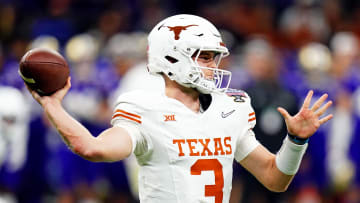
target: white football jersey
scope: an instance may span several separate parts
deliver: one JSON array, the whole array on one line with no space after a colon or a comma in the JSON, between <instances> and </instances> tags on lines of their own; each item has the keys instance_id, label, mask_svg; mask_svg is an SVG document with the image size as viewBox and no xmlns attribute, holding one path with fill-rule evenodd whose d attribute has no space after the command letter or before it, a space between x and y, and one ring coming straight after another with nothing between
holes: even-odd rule
<instances>
[{"instance_id":1,"label":"white football jersey","mask_svg":"<svg viewBox=\"0 0 360 203\"><path fill-rule=\"evenodd\" d=\"M232 186L233 160L240 161L259 145L252 130L256 122L254 110L252 109L248 95L241 91L230 90L229 94L211 93L211 104L203 113L195 113L177 100L167 97L164 93L139 90L123 94L118 99L116 108L111 123L115 126L120 126L128 130L133 142L133 151L136 156L140 166L139 179L139 189L140 201L148 203L156 202L171 203L215 202L216 203L229 202L230 194Z\"/></svg>"}]
</instances>

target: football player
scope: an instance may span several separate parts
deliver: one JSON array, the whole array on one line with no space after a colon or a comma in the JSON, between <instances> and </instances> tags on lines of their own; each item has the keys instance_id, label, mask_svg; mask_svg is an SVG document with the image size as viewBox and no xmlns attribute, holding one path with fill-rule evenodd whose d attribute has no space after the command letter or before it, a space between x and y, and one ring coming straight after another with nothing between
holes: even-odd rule
<instances>
[{"instance_id":1,"label":"football player","mask_svg":"<svg viewBox=\"0 0 360 203\"><path fill-rule=\"evenodd\" d=\"M52 95L40 97L36 92L32 91L32 95L41 105L49 118L71 150L87 160L98 162L112 162L124 159L134 152L140 165L139 178L140 202L213 202L217 203L229 201L232 184L232 168L234 159L256 177L269 190L278 192L285 191L297 171L308 144L308 140L321 125L331 119L332 115L324 115L333 101L326 102L327 93L320 97L314 104L310 106L313 90L309 92L299 112L293 116L279 106L278 111L284 117L288 133L277 155L271 153L257 141L252 129L257 121L248 95L243 91L227 89L231 76L231 72L217 68L221 59L229 54L218 30L206 19L192 15L175 15L162 21L153 28L148 37L148 69L150 73L161 74L165 82L165 91L134 91L120 95L111 121L112 126L96 137L91 135L87 129L67 113L62 106L61 101L71 86L70 77L65 87Z\"/></svg>"},{"instance_id":2,"label":"football player","mask_svg":"<svg viewBox=\"0 0 360 203\"><path fill-rule=\"evenodd\" d=\"M24 173L29 154L28 155L29 145L29 132L30 116L29 118L30 106L26 103L26 99L22 92L16 88L8 86L0 86L0 164L0 202L17 202L16 194L19 194Z\"/></svg>"}]
</instances>

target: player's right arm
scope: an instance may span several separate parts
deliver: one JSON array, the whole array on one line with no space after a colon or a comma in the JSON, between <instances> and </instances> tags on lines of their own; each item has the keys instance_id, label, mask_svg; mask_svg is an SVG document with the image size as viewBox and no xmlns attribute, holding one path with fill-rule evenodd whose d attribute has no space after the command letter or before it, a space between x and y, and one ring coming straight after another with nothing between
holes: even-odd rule
<instances>
[{"instance_id":1,"label":"player's right arm","mask_svg":"<svg viewBox=\"0 0 360 203\"><path fill-rule=\"evenodd\" d=\"M129 156L132 151L132 141L127 131L123 128L114 126L102 132L99 136L95 137L79 122L66 112L61 103L63 98L71 87L70 78L69 78L65 87L59 90L50 96L41 96L34 91L29 89L32 95L39 103L43 108L47 116L50 121L60 134L67 145L72 151L87 160L98 162L108 162L121 160Z\"/></svg>"}]
</instances>

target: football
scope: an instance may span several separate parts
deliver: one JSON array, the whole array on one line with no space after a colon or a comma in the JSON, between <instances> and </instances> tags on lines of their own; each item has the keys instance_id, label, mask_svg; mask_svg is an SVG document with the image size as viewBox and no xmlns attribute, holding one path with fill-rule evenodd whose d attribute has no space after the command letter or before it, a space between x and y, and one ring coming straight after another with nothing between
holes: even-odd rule
<instances>
[{"instance_id":1,"label":"football","mask_svg":"<svg viewBox=\"0 0 360 203\"><path fill-rule=\"evenodd\" d=\"M29 50L22 58L19 64L19 74L24 81L27 85L29 87L37 92L43 96L50 95L59 89L65 86L70 73L68 64L62 55L57 52L53 50L41 48L34 48L36 49Z\"/></svg>"}]
</instances>

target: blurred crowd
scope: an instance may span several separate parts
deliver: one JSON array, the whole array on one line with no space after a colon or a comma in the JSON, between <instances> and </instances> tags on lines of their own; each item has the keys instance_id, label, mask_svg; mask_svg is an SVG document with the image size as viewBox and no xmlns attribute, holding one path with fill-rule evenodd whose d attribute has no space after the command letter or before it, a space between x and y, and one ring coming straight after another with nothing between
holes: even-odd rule
<instances>
[{"instance_id":1,"label":"blurred crowd","mask_svg":"<svg viewBox=\"0 0 360 203\"><path fill-rule=\"evenodd\" d=\"M231 202L264 203L294 202L299 203L360 203L360 123L360 66L359 62L360 44L360 1L354 0L200 0L103 0L0 0L0 202L8 203L19 202L56 202L67 203L84 202L88 203L107 202L137 202L136 163L132 157L122 162L112 163L92 163L80 158L69 150L44 116L40 107L26 90L23 82L18 73L18 63L27 50L38 47L44 47L56 50L66 58L70 66L72 87L64 101L65 108L88 128L95 136L110 125L114 100L123 92L139 88L147 89L164 87L162 79L150 76L146 69L146 58L147 34L156 23L168 16L181 13L195 14L207 18L218 27L231 54L222 63L222 67L233 72L231 87L245 90L252 97L252 104L257 115L257 124L254 129L257 139L274 154L279 149L286 134L286 127L281 115L275 110L279 105L293 114L297 112L308 90L313 89L317 97L327 92L334 103L331 112L335 115L333 120L322 127L310 140L308 149L299 171L286 193L273 193L268 191L243 169L238 164L234 164L234 176Z\"/></svg>"}]
</instances>

